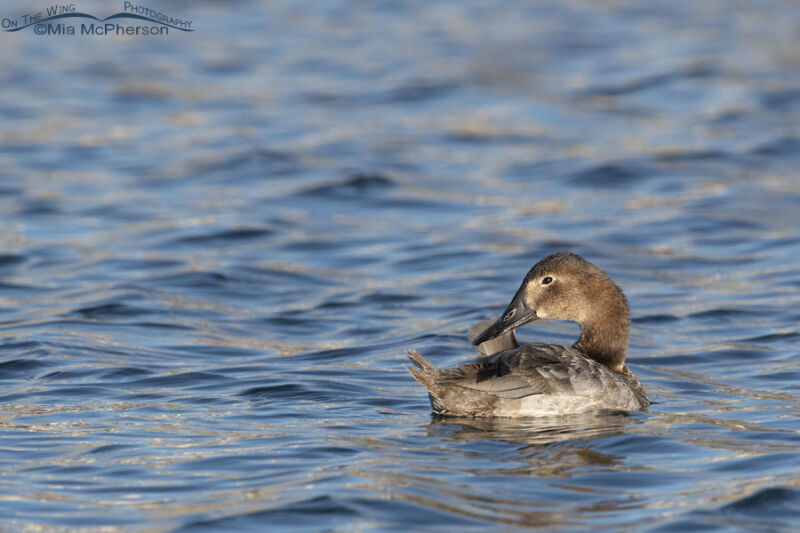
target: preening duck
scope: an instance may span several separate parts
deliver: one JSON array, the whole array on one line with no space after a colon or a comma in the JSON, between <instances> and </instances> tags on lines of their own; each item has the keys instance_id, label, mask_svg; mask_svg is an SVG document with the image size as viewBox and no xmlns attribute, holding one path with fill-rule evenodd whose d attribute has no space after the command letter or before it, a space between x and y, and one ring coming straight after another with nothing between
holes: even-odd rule
<instances>
[{"instance_id":1,"label":"preening duck","mask_svg":"<svg viewBox=\"0 0 800 533\"><path fill-rule=\"evenodd\" d=\"M414 378L428 390L433 411L440 415L484 417L514 417L560 415L606 410L634 410L646 407L650 402L641 384L624 363L628 348L630 324L628 305L622 290L601 270L580 256L564 251L543 258L529 271L511 302L501 316L487 327L482 323L473 328L468 335L472 343L480 347L485 356L452 369L439 369L418 352L410 352L409 357L416 368L407 367ZM570 348L555 344L535 343L519 346L514 335L515 328L539 318L577 322L581 329L579 340Z\"/></svg>"}]
</instances>

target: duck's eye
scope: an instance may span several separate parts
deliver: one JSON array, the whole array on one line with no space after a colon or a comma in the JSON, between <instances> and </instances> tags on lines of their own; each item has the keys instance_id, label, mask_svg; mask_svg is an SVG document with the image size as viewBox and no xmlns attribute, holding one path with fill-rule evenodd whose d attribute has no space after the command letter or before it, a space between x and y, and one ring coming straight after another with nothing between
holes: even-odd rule
<instances>
[{"instance_id":1,"label":"duck's eye","mask_svg":"<svg viewBox=\"0 0 800 533\"><path fill-rule=\"evenodd\" d=\"M550 284L553 280L553 278L549 276L546 276L546 277L542 279L542 285L546 285Z\"/></svg>"}]
</instances>

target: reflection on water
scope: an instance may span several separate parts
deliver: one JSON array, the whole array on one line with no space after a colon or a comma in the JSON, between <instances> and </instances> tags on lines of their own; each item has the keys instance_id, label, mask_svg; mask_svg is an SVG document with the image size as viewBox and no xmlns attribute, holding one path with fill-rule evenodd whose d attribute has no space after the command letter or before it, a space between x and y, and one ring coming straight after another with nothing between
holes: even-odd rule
<instances>
[{"instance_id":1,"label":"reflection on water","mask_svg":"<svg viewBox=\"0 0 800 533\"><path fill-rule=\"evenodd\" d=\"M533 447L564 442L576 441L620 434L626 430L626 426L633 422L629 414L620 412L585 415L542 417L528 419L482 418L451 418L436 416L430 427L430 435L439 438L470 441L481 440L491 441L496 440Z\"/></svg>"},{"instance_id":2,"label":"reflection on water","mask_svg":"<svg viewBox=\"0 0 800 533\"><path fill-rule=\"evenodd\" d=\"M157 40L68 38L0 31L0 244L0 519L7 530L363 530L527 528L581 530L797 529L800 500L799 238L800 188L797 180L800 59L789 52L800 34L798 5L780 0L749 6L717 1L646 6L633 2L514 3L454 2L284 4L244 0L223 8L182 2L162 6L193 20L196 32ZM497 314L533 262L559 249L579 253L609 272L627 293L634 318L629 363L655 402L647 411L533 420L431 419L426 395L404 369L406 349L417 349L440 366L451 366L476 356L464 335L472 324ZM578 333L574 325L541 321L521 329L519 338L571 344ZM6 5L0 19L31 7ZM98 14L105 8L88 2L79 9Z\"/></svg>"}]
</instances>

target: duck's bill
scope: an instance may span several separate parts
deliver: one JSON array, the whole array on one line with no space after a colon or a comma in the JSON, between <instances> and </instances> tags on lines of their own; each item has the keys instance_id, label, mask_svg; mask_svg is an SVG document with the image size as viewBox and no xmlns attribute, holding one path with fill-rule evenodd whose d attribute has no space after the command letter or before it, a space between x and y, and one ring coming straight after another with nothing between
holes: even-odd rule
<instances>
[{"instance_id":1,"label":"duck's bill","mask_svg":"<svg viewBox=\"0 0 800 533\"><path fill-rule=\"evenodd\" d=\"M472 340L472 344L477 346L487 341L495 338L526 323L538 319L536 311L527 307L519 297L515 297L500 317L482 333Z\"/></svg>"}]
</instances>

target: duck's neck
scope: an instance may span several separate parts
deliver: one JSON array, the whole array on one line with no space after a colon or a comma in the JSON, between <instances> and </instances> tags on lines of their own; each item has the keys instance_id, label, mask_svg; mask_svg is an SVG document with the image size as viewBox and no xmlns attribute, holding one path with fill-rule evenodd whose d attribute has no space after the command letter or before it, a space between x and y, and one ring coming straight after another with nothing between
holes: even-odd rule
<instances>
[{"instance_id":1,"label":"duck's neck","mask_svg":"<svg viewBox=\"0 0 800 533\"><path fill-rule=\"evenodd\" d=\"M627 354L628 336L628 331L619 331L615 333L609 330L582 327L580 337L573 347L589 357L617 372L622 372L624 365L624 361ZM615 335L620 335L620 338L614 338Z\"/></svg>"},{"instance_id":2,"label":"duck's neck","mask_svg":"<svg viewBox=\"0 0 800 533\"><path fill-rule=\"evenodd\" d=\"M606 299L603 305L598 306L597 313L580 323L581 329L581 335L573 347L598 362L617 372L623 372L629 341L630 320L627 304L622 293L618 288L614 287L616 290L611 298Z\"/></svg>"}]
</instances>

